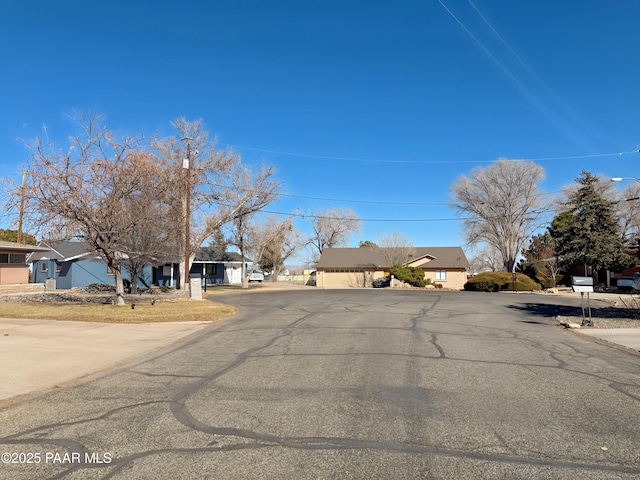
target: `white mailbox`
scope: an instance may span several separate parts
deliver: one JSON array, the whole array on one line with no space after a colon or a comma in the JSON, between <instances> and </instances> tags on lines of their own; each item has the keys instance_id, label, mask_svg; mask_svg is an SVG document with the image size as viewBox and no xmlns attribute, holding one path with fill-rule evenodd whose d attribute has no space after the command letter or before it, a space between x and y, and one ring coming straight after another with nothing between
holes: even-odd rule
<instances>
[{"instance_id":1,"label":"white mailbox","mask_svg":"<svg viewBox=\"0 0 640 480\"><path fill-rule=\"evenodd\" d=\"M594 292L593 285L593 277L577 276L572 276L571 281L572 287L574 292L586 293L590 293Z\"/></svg>"}]
</instances>

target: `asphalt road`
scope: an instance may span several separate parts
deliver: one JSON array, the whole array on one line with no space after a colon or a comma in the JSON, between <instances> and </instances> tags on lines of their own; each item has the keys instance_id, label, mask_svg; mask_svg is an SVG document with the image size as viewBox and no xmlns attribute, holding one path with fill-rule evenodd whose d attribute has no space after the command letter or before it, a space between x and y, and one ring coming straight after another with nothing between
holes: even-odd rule
<instances>
[{"instance_id":1,"label":"asphalt road","mask_svg":"<svg viewBox=\"0 0 640 480\"><path fill-rule=\"evenodd\" d=\"M166 350L79 385L58 389L0 410L0 479L86 478L141 479L347 479L351 478L518 479L631 479L640 476L640 357L555 326L549 317L557 308L550 303L575 304L573 299L530 294L478 294L467 292L350 290L305 290L297 291L247 292L216 297L239 308L238 317L205 329Z\"/></svg>"}]
</instances>

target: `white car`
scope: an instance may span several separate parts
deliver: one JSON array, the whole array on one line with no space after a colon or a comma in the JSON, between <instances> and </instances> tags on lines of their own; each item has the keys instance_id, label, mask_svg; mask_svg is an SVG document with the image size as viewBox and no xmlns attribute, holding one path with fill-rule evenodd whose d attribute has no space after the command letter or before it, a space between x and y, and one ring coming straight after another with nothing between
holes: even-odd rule
<instances>
[{"instance_id":1,"label":"white car","mask_svg":"<svg viewBox=\"0 0 640 480\"><path fill-rule=\"evenodd\" d=\"M264 274L263 272L255 271L256 272L252 272L249 278L249 282L263 282L264 280Z\"/></svg>"}]
</instances>

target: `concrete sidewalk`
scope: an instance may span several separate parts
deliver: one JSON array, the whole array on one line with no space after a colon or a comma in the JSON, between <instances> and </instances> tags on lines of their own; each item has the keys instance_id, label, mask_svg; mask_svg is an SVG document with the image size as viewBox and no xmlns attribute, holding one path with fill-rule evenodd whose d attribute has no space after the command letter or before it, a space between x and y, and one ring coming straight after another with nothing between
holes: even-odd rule
<instances>
[{"instance_id":1,"label":"concrete sidewalk","mask_svg":"<svg viewBox=\"0 0 640 480\"><path fill-rule=\"evenodd\" d=\"M580 329L574 329L578 333L601 339L614 344L620 345L633 350L640 352L640 328L623 328L601 329L591 329L584 328Z\"/></svg>"},{"instance_id":2,"label":"concrete sidewalk","mask_svg":"<svg viewBox=\"0 0 640 480\"><path fill-rule=\"evenodd\" d=\"M164 347L204 328L209 324L202 322L163 323L145 324L113 324L81 322L0 318L0 401L19 395L50 388L102 370L123 361Z\"/></svg>"}]
</instances>

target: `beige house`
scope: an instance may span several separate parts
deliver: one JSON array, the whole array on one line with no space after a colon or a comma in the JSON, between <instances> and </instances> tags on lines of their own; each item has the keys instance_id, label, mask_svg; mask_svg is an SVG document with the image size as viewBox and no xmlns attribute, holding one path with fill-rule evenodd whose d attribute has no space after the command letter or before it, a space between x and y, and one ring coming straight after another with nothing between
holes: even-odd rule
<instances>
[{"instance_id":1,"label":"beige house","mask_svg":"<svg viewBox=\"0 0 640 480\"><path fill-rule=\"evenodd\" d=\"M317 273L316 286L322 288L370 287L374 279L388 275L391 265L387 265L381 250L374 248L327 248L323 250L321 257L316 266ZM405 265L423 268L426 277L448 289L463 289L467 279L467 271L469 263L461 247L414 247L412 259Z\"/></svg>"},{"instance_id":2,"label":"beige house","mask_svg":"<svg viewBox=\"0 0 640 480\"><path fill-rule=\"evenodd\" d=\"M29 267L26 261L26 256L33 252L45 251L49 249L36 246L4 241L0 241L0 285L23 284L29 283Z\"/></svg>"}]
</instances>

